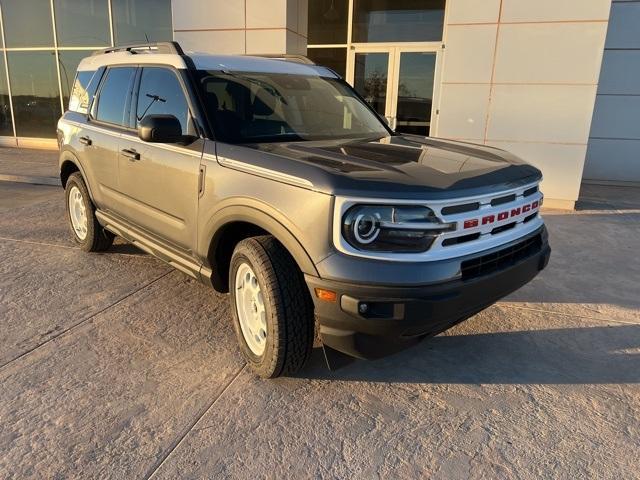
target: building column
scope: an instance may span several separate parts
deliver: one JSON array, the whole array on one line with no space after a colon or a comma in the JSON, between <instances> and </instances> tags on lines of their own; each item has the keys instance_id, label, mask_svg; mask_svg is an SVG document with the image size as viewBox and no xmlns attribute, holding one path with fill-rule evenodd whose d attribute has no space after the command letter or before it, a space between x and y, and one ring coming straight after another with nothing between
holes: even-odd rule
<instances>
[{"instance_id":1,"label":"building column","mask_svg":"<svg viewBox=\"0 0 640 480\"><path fill-rule=\"evenodd\" d=\"M495 146L510 151L541 169L544 175L545 206L572 209L578 197L605 40L611 0L570 0L555 2L548 0L535 2L494 0L448 0L444 42L445 48L437 136L458 139Z\"/></svg>"},{"instance_id":2,"label":"building column","mask_svg":"<svg viewBox=\"0 0 640 480\"><path fill-rule=\"evenodd\" d=\"M172 0L173 38L180 43L185 50L223 54L257 54L270 55L293 54L306 54L307 40L307 22L308 0Z\"/></svg>"}]
</instances>

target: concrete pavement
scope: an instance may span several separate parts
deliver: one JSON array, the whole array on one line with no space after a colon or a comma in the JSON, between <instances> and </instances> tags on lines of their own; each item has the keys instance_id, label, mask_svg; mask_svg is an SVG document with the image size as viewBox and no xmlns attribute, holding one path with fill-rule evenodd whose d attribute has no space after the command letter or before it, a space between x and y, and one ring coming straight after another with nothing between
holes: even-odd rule
<instances>
[{"instance_id":1,"label":"concrete pavement","mask_svg":"<svg viewBox=\"0 0 640 480\"><path fill-rule=\"evenodd\" d=\"M546 213L554 251L549 267L530 285L450 331L393 357L374 362L357 362L337 372L328 372L317 349L309 366L295 378L260 381L245 368L235 343L226 299L142 252L119 241L110 253L84 254L70 242L64 218L63 194L60 188L0 182L0 478L513 478L639 478L636 459L640 458L640 277L640 190L584 186L579 213Z\"/></svg>"},{"instance_id":2,"label":"concrete pavement","mask_svg":"<svg viewBox=\"0 0 640 480\"><path fill-rule=\"evenodd\" d=\"M0 147L0 181L6 181L31 184L56 186L60 185L58 166L58 150L50 150L22 149L5 147Z\"/></svg>"}]
</instances>

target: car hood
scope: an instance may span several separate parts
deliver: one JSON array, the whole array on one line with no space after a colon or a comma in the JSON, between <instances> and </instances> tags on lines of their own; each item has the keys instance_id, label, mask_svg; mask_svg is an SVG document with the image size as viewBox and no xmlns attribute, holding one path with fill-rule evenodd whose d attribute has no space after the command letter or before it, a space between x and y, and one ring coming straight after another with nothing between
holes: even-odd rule
<instances>
[{"instance_id":1,"label":"car hood","mask_svg":"<svg viewBox=\"0 0 640 480\"><path fill-rule=\"evenodd\" d=\"M315 189L335 194L381 197L420 198L427 195L431 198L448 198L454 196L480 194L501 189L513 188L540 180L541 174L539 170L505 151L496 148L455 141L407 135L397 135L374 140L320 141L254 144L247 147L260 152L263 162L278 171L309 180ZM278 159L287 160L283 165Z\"/></svg>"}]
</instances>

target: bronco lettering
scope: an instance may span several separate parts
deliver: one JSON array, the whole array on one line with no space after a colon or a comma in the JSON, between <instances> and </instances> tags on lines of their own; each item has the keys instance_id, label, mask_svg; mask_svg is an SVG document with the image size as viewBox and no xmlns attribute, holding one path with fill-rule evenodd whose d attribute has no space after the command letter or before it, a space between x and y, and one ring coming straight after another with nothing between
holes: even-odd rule
<instances>
[{"instance_id":1,"label":"bronco lettering","mask_svg":"<svg viewBox=\"0 0 640 480\"><path fill-rule=\"evenodd\" d=\"M537 200L521 207L514 208L509 211L500 212L497 215L493 214L487 215L478 219L473 219L465 220L463 224L463 228L466 229L478 227L478 225L486 225L512 218L534 210L538 208L541 203Z\"/></svg>"}]
</instances>

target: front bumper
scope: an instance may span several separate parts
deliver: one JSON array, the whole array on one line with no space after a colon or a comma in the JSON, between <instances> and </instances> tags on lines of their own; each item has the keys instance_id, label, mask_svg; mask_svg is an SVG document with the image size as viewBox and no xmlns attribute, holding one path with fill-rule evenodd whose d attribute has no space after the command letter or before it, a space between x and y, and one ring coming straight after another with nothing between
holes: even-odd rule
<instances>
[{"instance_id":1,"label":"front bumper","mask_svg":"<svg viewBox=\"0 0 640 480\"><path fill-rule=\"evenodd\" d=\"M457 260L458 270L455 278L428 285L414 286L382 285L369 285L322 279L307 275L306 280L314 301L320 336L324 345L354 357L371 359L380 357L396 352L428 336L436 335L482 310L529 282L547 265L551 251L547 241L546 231L543 227L528 238L520 239L512 245L506 245ZM337 301L329 302L318 299L315 294L316 287L337 292ZM502 258L489 273L477 270L481 259ZM527 251L520 251L519 256L500 257L501 252L510 252L527 241ZM475 274L468 279L463 276L465 263L475 269ZM376 271L371 271L371 279L376 278Z\"/></svg>"}]
</instances>

